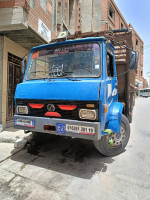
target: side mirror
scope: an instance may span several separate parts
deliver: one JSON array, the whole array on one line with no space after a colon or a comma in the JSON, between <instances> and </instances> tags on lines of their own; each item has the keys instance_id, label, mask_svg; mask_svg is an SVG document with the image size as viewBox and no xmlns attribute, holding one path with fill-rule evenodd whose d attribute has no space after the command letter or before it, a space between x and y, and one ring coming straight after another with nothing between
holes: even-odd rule
<instances>
[{"instance_id":1,"label":"side mirror","mask_svg":"<svg viewBox=\"0 0 150 200\"><path fill-rule=\"evenodd\" d=\"M138 67L138 63L139 53L136 51L131 51L130 54L129 67L131 70L136 70Z\"/></svg>"},{"instance_id":2,"label":"side mirror","mask_svg":"<svg viewBox=\"0 0 150 200\"><path fill-rule=\"evenodd\" d=\"M21 71L24 76L25 71L25 67L26 59L25 57L21 62Z\"/></svg>"}]
</instances>

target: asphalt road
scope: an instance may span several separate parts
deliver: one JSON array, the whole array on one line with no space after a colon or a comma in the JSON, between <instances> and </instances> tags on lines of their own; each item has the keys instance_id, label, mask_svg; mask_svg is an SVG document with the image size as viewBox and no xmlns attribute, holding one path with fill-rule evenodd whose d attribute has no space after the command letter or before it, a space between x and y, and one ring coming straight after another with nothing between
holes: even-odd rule
<instances>
[{"instance_id":1,"label":"asphalt road","mask_svg":"<svg viewBox=\"0 0 150 200\"><path fill-rule=\"evenodd\" d=\"M0 199L7 200L26 200L30 199L37 200L100 200L150 200L150 98L137 98L134 110L133 121L131 125L131 137L127 147L123 153L114 157L105 157L98 153L90 141L60 137L55 136L51 137L51 141L46 144L41 144L33 149L29 149L30 153L25 149L18 152L13 148L13 144L1 143L0 146L0 158Z\"/></svg>"}]
</instances>

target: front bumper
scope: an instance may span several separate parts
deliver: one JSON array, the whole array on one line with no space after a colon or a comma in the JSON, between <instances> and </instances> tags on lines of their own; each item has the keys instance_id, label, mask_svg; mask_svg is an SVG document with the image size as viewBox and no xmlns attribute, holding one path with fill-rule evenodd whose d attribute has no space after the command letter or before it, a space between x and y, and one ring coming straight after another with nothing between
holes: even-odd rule
<instances>
[{"instance_id":1,"label":"front bumper","mask_svg":"<svg viewBox=\"0 0 150 200\"><path fill-rule=\"evenodd\" d=\"M92 140L100 140L101 136L100 126L100 122L90 122L74 120L62 119L52 118L38 117L28 116L14 115L14 127L18 129L28 130L32 132L41 132L51 134L59 135L68 136L76 138L80 138ZM70 125L84 127L91 127L95 130L93 134L85 133L80 133L82 132L72 130L70 131L67 130L66 125ZM32 121L32 123L30 127L27 125L18 124L18 120L27 121ZM55 130L45 130L44 126L46 125L55 128ZM62 128L62 132L61 130L60 128ZM59 130L58 128L59 125Z\"/></svg>"}]
</instances>

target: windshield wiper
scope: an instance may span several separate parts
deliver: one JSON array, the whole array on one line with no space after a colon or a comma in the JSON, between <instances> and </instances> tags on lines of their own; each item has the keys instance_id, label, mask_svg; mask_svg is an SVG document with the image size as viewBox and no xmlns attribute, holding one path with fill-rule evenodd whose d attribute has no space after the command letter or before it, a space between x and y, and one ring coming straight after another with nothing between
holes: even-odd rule
<instances>
[{"instance_id":1,"label":"windshield wiper","mask_svg":"<svg viewBox=\"0 0 150 200\"><path fill-rule=\"evenodd\" d=\"M65 75L69 75L73 73L74 72L63 72L62 78L63 77L69 79L67 80L76 81L82 81L74 77L69 77Z\"/></svg>"},{"instance_id":2,"label":"windshield wiper","mask_svg":"<svg viewBox=\"0 0 150 200\"><path fill-rule=\"evenodd\" d=\"M46 74L45 71L40 70L38 71L34 71L29 73L36 73L40 72L41 73Z\"/></svg>"}]
</instances>

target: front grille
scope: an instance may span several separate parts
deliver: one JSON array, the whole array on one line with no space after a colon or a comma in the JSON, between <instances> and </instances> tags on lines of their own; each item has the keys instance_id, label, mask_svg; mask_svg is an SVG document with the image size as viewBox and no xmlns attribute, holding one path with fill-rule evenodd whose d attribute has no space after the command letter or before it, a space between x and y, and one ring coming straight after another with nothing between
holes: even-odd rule
<instances>
[{"instance_id":1,"label":"front grille","mask_svg":"<svg viewBox=\"0 0 150 200\"><path fill-rule=\"evenodd\" d=\"M21 105L28 106L29 110L29 112L27 116L47 117L45 115L46 112L48 112L47 105L49 104L53 104L55 107L55 111L53 112L57 112L62 116L61 119L69 119L76 120L85 121L79 118L79 111L80 109L84 109L86 108L86 104L94 104L95 106L95 107L90 109L92 110L92 109L97 110L97 114L98 113L99 107L99 103L96 101L90 101L92 102L86 101L61 101L55 100L57 101L51 100L23 100L17 99L16 101L17 105ZM58 107L58 105L76 105L77 107L73 110L63 110ZM40 109L32 108L28 105L29 103L42 104L44 104L44 107ZM99 120L97 116L97 119L92 121L97 121ZM54 117L48 117L51 118L56 118ZM91 108L87 108L89 109ZM85 120L87 121L89 120Z\"/></svg>"}]
</instances>

